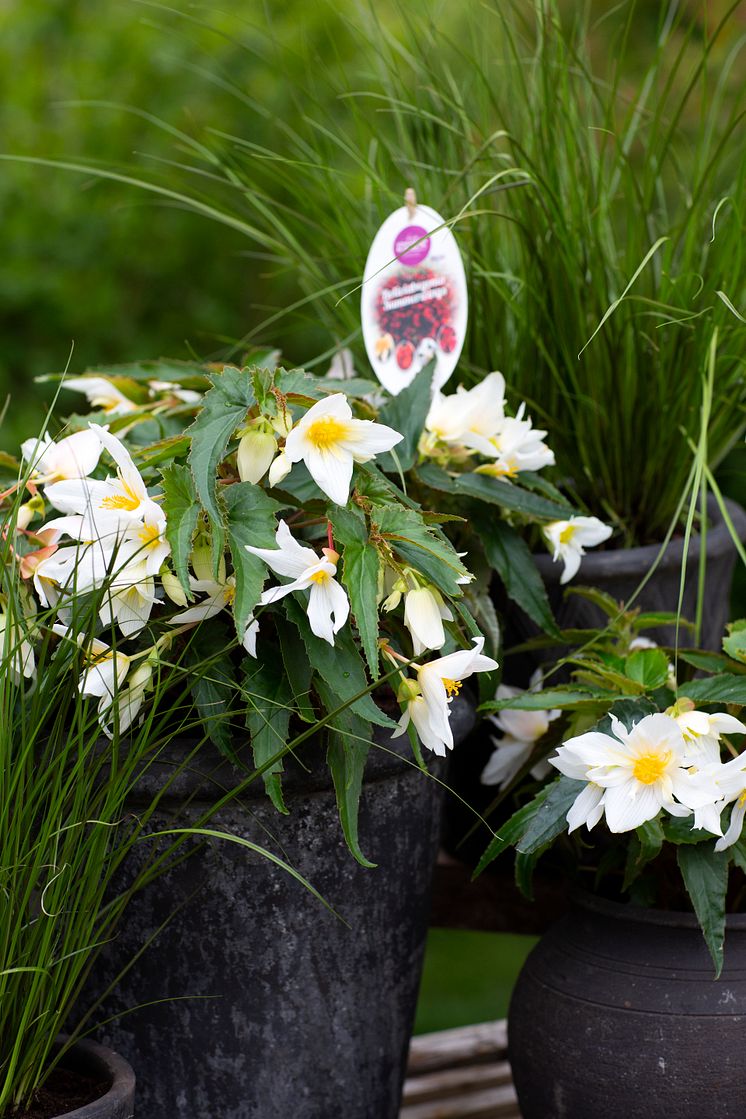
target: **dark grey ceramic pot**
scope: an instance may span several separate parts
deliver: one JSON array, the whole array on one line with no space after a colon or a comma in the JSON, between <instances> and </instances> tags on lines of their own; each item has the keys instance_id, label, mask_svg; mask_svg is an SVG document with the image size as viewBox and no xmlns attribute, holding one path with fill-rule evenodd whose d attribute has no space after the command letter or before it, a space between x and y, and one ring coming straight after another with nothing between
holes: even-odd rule
<instances>
[{"instance_id":1,"label":"dark grey ceramic pot","mask_svg":"<svg viewBox=\"0 0 746 1119\"><path fill-rule=\"evenodd\" d=\"M707 566L701 644L705 649L720 650L725 626L729 619L730 589L737 552L728 528L714 498L710 497L708 507L711 523L706 539ZM590 586L609 593L616 601L628 601L658 557L660 546L651 545L629 549L589 550L583 558L579 573L569 585ZM548 590L550 601L561 628L590 628L606 624L605 614L593 604L575 595L565 596L559 581L563 570L562 562L554 562L548 553L533 557ZM655 571L633 604L644 611L675 612L678 605L680 576L684 547L683 537L677 537L669 543ZM696 612L698 571L701 541L699 536L693 536L688 553L686 583L682 608L683 617L693 620ZM740 540L746 540L746 511L735 502L726 501L729 514ZM674 627L660 627L644 633L660 644L674 644ZM679 645L687 644L687 630L680 633Z\"/></svg>"},{"instance_id":2,"label":"dark grey ceramic pot","mask_svg":"<svg viewBox=\"0 0 746 1119\"><path fill-rule=\"evenodd\" d=\"M742 1119L746 1114L746 1065L743 1055L746 1020L746 915L728 917L723 975L715 981L713 966L693 914L643 910L582 894L568 913L547 933L527 959L514 991L509 1012L509 1054L523 1119L628 1119L632 1116L659 1119Z\"/></svg>"},{"instance_id":3,"label":"dark grey ceramic pot","mask_svg":"<svg viewBox=\"0 0 746 1119\"><path fill-rule=\"evenodd\" d=\"M64 1067L108 1086L106 1092L96 1101L60 1116L59 1119L132 1119L134 1112L135 1078L133 1070L126 1060L117 1053L102 1045L90 1040L84 1040L76 1043L65 1056L62 1062Z\"/></svg>"},{"instance_id":4,"label":"dark grey ceramic pot","mask_svg":"<svg viewBox=\"0 0 746 1119\"><path fill-rule=\"evenodd\" d=\"M98 1018L150 1002L102 1030L103 1036L129 1058L138 1070L138 1103L143 1119L328 1119L396 1119L416 1004L429 912L430 887L439 834L441 801L439 784L413 767L407 736L392 740L383 732L370 752L360 808L360 845L376 869L364 869L352 859L342 837L333 791L320 745L308 742L300 753L305 769L290 758L284 780L289 816L278 815L259 787L214 818L210 826L250 839L280 855L311 882L344 919L334 916L286 872L235 844L213 841L133 899L117 942L106 948L93 980L98 990L171 918L124 979ZM197 817L227 779L224 765L216 783L196 775L180 780L180 794L193 798L188 809L178 803L165 804L161 824L174 816L183 824ZM451 713L455 736L462 739L474 723L473 706L460 702Z\"/></svg>"}]
</instances>

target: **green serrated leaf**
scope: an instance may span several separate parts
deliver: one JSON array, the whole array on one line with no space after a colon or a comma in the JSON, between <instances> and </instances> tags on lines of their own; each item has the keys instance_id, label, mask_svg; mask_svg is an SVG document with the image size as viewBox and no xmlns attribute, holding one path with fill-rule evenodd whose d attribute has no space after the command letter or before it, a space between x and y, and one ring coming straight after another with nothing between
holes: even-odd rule
<instances>
[{"instance_id":1,"label":"green serrated leaf","mask_svg":"<svg viewBox=\"0 0 746 1119\"><path fill-rule=\"evenodd\" d=\"M223 552L225 540L223 518L217 495L217 469L224 456L232 434L245 418L247 411L255 402L249 372L227 366L221 373L211 374L212 387L205 395L202 408L186 434L192 439L189 459L198 495L209 516L212 527L215 570Z\"/></svg>"},{"instance_id":2,"label":"green serrated leaf","mask_svg":"<svg viewBox=\"0 0 746 1119\"><path fill-rule=\"evenodd\" d=\"M419 442L430 407L432 396L432 381L435 369L435 361L431 360L415 377L411 383L397 395L389 398L379 412L379 421L402 434L404 438L395 448L396 458L389 452L378 456L376 461L379 469L388 473L398 473L397 459L402 471L410 470L417 458Z\"/></svg>"},{"instance_id":3,"label":"green serrated leaf","mask_svg":"<svg viewBox=\"0 0 746 1119\"><path fill-rule=\"evenodd\" d=\"M234 612L237 635L241 641L249 617L257 606L267 574L267 569L263 561L246 550L246 544L262 548L275 548L276 513L283 508L259 486L249 482L231 484L225 490L224 497L227 514L227 531L236 582Z\"/></svg>"},{"instance_id":4,"label":"green serrated leaf","mask_svg":"<svg viewBox=\"0 0 746 1119\"><path fill-rule=\"evenodd\" d=\"M678 847L677 860L688 893L715 966L715 978L719 977L722 971L726 913L725 906L728 878L728 852L715 853L713 840L709 843Z\"/></svg>"},{"instance_id":5,"label":"green serrated leaf","mask_svg":"<svg viewBox=\"0 0 746 1119\"><path fill-rule=\"evenodd\" d=\"M402 560L419 572L449 597L461 597L462 585L458 580L467 577L468 573L453 547L436 528L428 526L416 510L390 505L374 512L372 518L379 533Z\"/></svg>"},{"instance_id":6,"label":"green serrated leaf","mask_svg":"<svg viewBox=\"0 0 746 1119\"><path fill-rule=\"evenodd\" d=\"M283 664L279 658L266 657L261 663L247 660L243 664L245 677L242 693L247 702L245 719L250 735L255 765L258 769L287 744L289 722L292 710L293 691L285 673ZM262 774L266 790L277 810L284 814L288 812L282 795L281 774L283 770L283 760L279 759Z\"/></svg>"},{"instance_id":7,"label":"green serrated leaf","mask_svg":"<svg viewBox=\"0 0 746 1119\"><path fill-rule=\"evenodd\" d=\"M358 831L359 806L365 766L371 744L372 729L370 723L350 710L338 714L329 724L329 743L327 751L327 760L332 776L340 819L347 844L352 855L363 867L372 868L377 865L365 857L360 849ZM339 704L336 695L328 686L325 681L317 680L316 687L325 709L330 712Z\"/></svg>"},{"instance_id":8,"label":"green serrated leaf","mask_svg":"<svg viewBox=\"0 0 746 1119\"><path fill-rule=\"evenodd\" d=\"M197 496L191 471L187 466L174 463L162 470L162 480L164 496L162 507L167 520L166 534L170 549L175 572L188 597L193 598L189 582L188 561L194 534L201 508Z\"/></svg>"},{"instance_id":9,"label":"green serrated leaf","mask_svg":"<svg viewBox=\"0 0 746 1119\"><path fill-rule=\"evenodd\" d=\"M728 628L729 630L728 636L723 639L722 646L726 654L734 660L743 664L746 664L746 628L743 622L732 623Z\"/></svg>"},{"instance_id":10,"label":"green serrated leaf","mask_svg":"<svg viewBox=\"0 0 746 1119\"><path fill-rule=\"evenodd\" d=\"M380 557L376 548L369 542L364 543L352 542L344 546L343 557L342 582L349 594L351 609L354 616L362 647L373 679L379 675L379 649L378 644L379 622L377 599L380 564Z\"/></svg>"},{"instance_id":11,"label":"green serrated leaf","mask_svg":"<svg viewBox=\"0 0 746 1119\"><path fill-rule=\"evenodd\" d=\"M396 724L378 708L369 694L358 696L368 687L364 664L357 649L350 628L346 627L336 635L334 647L311 632L305 611L299 603L290 596L284 600L288 618L298 627L309 660L321 680L335 680L337 707L350 702L352 712L374 724L392 729Z\"/></svg>"},{"instance_id":12,"label":"green serrated leaf","mask_svg":"<svg viewBox=\"0 0 746 1119\"><path fill-rule=\"evenodd\" d=\"M668 676L668 657L661 649L641 649L634 651L628 655L624 663L624 672L631 679L639 683L647 690L653 690L664 685Z\"/></svg>"},{"instance_id":13,"label":"green serrated leaf","mask_svg":"<svg viewBox=\"0 0 746 1119\"><path fill-rule=\"evenodd\" d=\"M490 565L497 573L503 582L507 595L546 633L557 636L559 631L550 606L545 586L526 543L511 526L493 516L487 516L482 509L475 509L472 520L479 533L481 542Z\"/></svg>"},{"instance_id":14,"label":"green serrated leaf","mask_svg":"<svg viewBox=\"0 0 746 1119\"><path fill-rule=\"evenodd\" d=\"M693 828L693 815L684 817L670 816L665 817L662 824L666 840L678 846L683 845L695 845L712 839L712 834L704 829Z\"/></svg>"},{"instance_id":15,"label":"green serrated leaf","mask_svg":"<svg viewBox=\"0 0 746 1119\"><path fill-rule=\"evenodd\" d=\"M549 792L541 812L534 817L516 846L518 852L529 855L547 846L567 828L567 813L583 788L583 783L572 779L561 774L549 787Z\"/></svg>"}]
</instances>

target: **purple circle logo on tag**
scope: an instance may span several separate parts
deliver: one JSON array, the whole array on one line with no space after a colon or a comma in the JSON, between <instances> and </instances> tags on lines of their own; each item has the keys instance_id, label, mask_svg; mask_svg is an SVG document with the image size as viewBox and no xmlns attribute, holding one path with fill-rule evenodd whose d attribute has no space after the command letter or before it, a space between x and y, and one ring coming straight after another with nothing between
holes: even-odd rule
<instances>
[{"instance_id":1,"label":"purple circle logo on tag","mask_svg":"<svg viewBox=\"0 0 746 1119\"><path fill-rule=\"evenodd\" d=\"M394 242L394 254L402 264L414 267L426 258L430 249L430 239L425 229L419 226L413 225L404 228L397 235Z\"/></svg>"}]
</instances>

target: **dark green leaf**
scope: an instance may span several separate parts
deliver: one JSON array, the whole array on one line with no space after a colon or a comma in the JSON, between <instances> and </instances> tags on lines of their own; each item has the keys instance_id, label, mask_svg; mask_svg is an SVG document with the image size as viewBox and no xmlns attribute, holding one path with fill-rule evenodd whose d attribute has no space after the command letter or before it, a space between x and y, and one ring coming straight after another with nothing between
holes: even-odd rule
<instances>
[{"instance_id":1,"label":"dark green leaf","mask_svg":"<svg viewBox=\"0 0 746 1119\"><path fill-rule=\"evenodd\" d=\"M565 589L565 594L580 597L594 604L604 613L610 618L615 618L622 612L620 603L609 594L597 588L582 586L573 586Z\"/></svg>"},{"instance_id":2,"label":"dark green leaf","mask_svg":"<svg viewBox=\"0 0 746 1119\"><path fill-rule=\"evenodd\" d=\"M614 715L625 727L628 731L645 717L650 714L656 713L657 707L648 698L623 698L614 702L607 716L603 718L595 729L605 733L611 733L611 721L610 716Z\"/></svg>"},{"instance_id":3,"label":"dark green leaf","mask_svg":"<svg viewBox=\"0 0 746 1119\"><path fill-rule=\"evenodd\" d=\"M728 852L715 853L714 842L692 846L678 847L677 858L684 882L715 966L716 978L720 976L723 963L723 946L725 931L725 904L728 880Z\"/></svg>"},{"instance_id":4,"label":"dark green leaf","mask_svg":"<svg viewBox=\"0 0 746 1119\"><path fill-rule=\"evenodd\" d=\"M505 824L501 825L498 833L492 838L473 873L473 878L479 876L493 860L509 847L517 844L535 819L542 808L549 794L551 786L548 785L541 789L534 799L515 812Z\"/></svg>"},{"instance_id":5,"label":"dark green leaf","mask_svg":"<svg viewBox=\"0 0 746 1119\"><path fill-rule=\"evenodd\" d=\"M557 636L558 628L550 607L545 586L526 543L511 526L479 508L471 519L478 531L488 562L501 578L507 594L544 632Z\"/></svg>"},{"instance_id":6,"label":"dark green leaf","mask_svg":"<svg viewBox=\"0 0 746 1119\"><path fill-rule=\"evenodd\" d=\"M667 815L662 822L666 840L676 845L688 845L699 844L712 839L712 834L704 829L693 828L693 816L681 817Z\"/></svg>"},{"instance_id":7,"label":"dark green leaf","mask_svg":"<svg viewBox=\"0 0 746 1119\"><path fill-rule=\"evenodd\" d=\"M246 545L264 548L275 548L276 514L282 507L265 493L261 487L250 482L231 484L225 488L224 497L227 513L227 529L236 582L234 612L237 635L241 641L249 617L258 604L267 574L267 568L263 561L246 550Z\"/></svg>"},{"instance_id":8,"label":"dark green leaf","mask_svg":"<svg viewBox=\"0 0 746 1119\"><path fill-rule=\"evenodd\" d=\"M364 664L357 649L350 628L346 627L335 636L334 647L312 634L304 608L293 597L289 596L285 601L288 618L297 626L303 640L309 660L321 680L329 681L334 680L336 689L336 707L351 702L351 710L362 718L380 726L391 728L396 724L378 708L368 693L351 701L368 687Z\"/></svg>"},{"instance_id":9,"label":"dark green leaf","mask_svg":"<svg viewBox=\"0 0 746 1119\"><path fill-rule=\"evenodd\" d=\"M215 565L224 549L224 529L216 488L218 466L224 456L232 434L245 418L248 410L255 403L249 372L227 366L221 373L211 375L212 388L205 394L203 405L193 424L186 430L192 441L189 459L198 495L210 518L212 525Z\"/></svg>"},{"instance_id":10,"label":"dark green leaf","mask_svg":"<svg viewBox=\"0 0 746 1119\"><path fill-rule=\"evenodd\" d=\"M167 520L166 534L170 548L175 572L188 596L193 597L189 582L188 560L191 549L193 535L200 512L200 508L191 471L187 466L174 463L163 469L162 474L164 497L162 508Z\"/></svg>"},{"instance_id":11,"label":"dark green leaf","mask_svg":"<svg viewBox=\"0 0 746 1119\"><path fill-rule=\"evenodd\" d=\"M554 709L571 709L584 706L598 704L599 698L590 693L571 688L559 687L536 692L526 692L510 699L489 701L481 706L480 710L487 711L514 710L539 711ZM611 697L604 697L604 702L609 703Z\"/></svg>"},{"instance_id":12,"label":"dark green leaf","mask_svg":"<svg viewBox=\"0 0 746 1119\"><path fill-rule=\"evenodd\" d=\"M517 484L475 473L452 476L433 463L424 463L416 469L421 481L435 490L467 496L540 520L553 521L566 518L568 513L567 507L530 490L523 489Z\"/></svg>"},{"instance_id":13,"label":"dark green leaf","mask_svg":"<svg viewBox=\"0 0 746 1119\"><path fill-rule=\"evenodd\" d=\"M746 673L746 666L741 666L722 654L692 650L680 650L678 656L680 660L698 669L714 674L729 672L733 674Z\"/></svg>"},{"instance_id":14,"label":"dark green leaf","mask_svg":"<svg viewBox=\"0 0 746 1119\"><path fill-rule=\"evenodd\" d=\"M549 787L549 793L540 813L535 816L516 845L519 852L529 855L548 845L567 828L567 813L584 787L583 783L572 779L561 774Z\"/></svg>"},{"instance_id":15,"label":"dark green leaf","mask_svg":"<svg viewBox=\"0 0 746 1119\"><path fill-rule=\"evenodd\" d=\"M348 710L337 714L329 725L329 740L327 759L332 776L340 819L347 844L354 857L362 866L370 868L376 865L368 860L360 850L358 832L359 804L366 761L370 749L372 729L370 723ZM333 710L338 704L336 695L324 682L317 680L317 690L327 711Z\"/></svg>"},{"instance_id":16,"label":"dark green leaf","mask_svg":"<svg viewBox=\"0 0 746 1119\"><path fill-rule=\"evenodd\" d=\"M260 663L248 659L244 661L245 682L241 691L247 701L246 716L246 725L250 733L255 766L259 768L282 749L287 743L293 693L280 658L266 657ZM280 775L283 770L283 760L279 759L262 773L266 790L276 808L284 814L288 811L284 803Z\"/></svg>"},{"instance_id":17,"label":"dark green leaf","mask_svg":"<svg viewBox=\"0 0 746 1119\"><path fill-rule=\"evenodd\" d=\"M191 663L194 669L191 687L191 694L200 717L211 739L221 752L233 761L238 762L231 727L231 718L235 707L236 685L233 669L228 653L223 651L231 645L224 627L215 625L214 618L208 627L201 626L186 654L187 663Z\"/></svg>"},{"instance_id":18,"label":"dark green leaf","mask_svg":"<svg viewBox=\"0 0 746 1119\"><path fill-rule=\"evenodd\" d=\"M399 469L406 471L412 467L417 459L418 445L430 407L432 396L432 380L436 363L432 360L419 372L410 384L397 395L389 398L379 413L379 421L402 434L404 438L394 449L395 455L389 452L376 457L376 461L378 468L388 473L397 473Z\"/></svg>"},{"instance_id":19,"label":"dark green leaf","mask_svg":"<svg viewBox=\"0 0 746 1119\"><path fill-rule=\"evenodd\" d=\"M659 854L665 837L661 823L655 818L639 825L634 834L634 842L630 842L628 849L628 855L624 881L622 889L625 893L641 872L645 865L651 861Z\"/></svg>"},{"instance_id":20,"label":"dark green leaf","mask_svg":"<svg viewBox=\"0 0 746 1119\"><path fill-rule=\"evenodd\" d=\"M282 659L285 672L293 694L294 705L301 720L311 723L317 721L310 695L313 669L307 656L304 644L295 627L289 623L278 622L277 628L280 641Z\"/></svg>"},{"instance_id":21,"label":"dark green leaf","mask_svg":"<svg viewBox=\"0 0 746 1119\"><path fill-rule=\"evenodd\" d=\"M729 673L724 673L692 681L688 683L681 685L678 692L679 698L686 697L697 703L721 703L746 705L746 676Z\"/></svg>"}]
</instances>

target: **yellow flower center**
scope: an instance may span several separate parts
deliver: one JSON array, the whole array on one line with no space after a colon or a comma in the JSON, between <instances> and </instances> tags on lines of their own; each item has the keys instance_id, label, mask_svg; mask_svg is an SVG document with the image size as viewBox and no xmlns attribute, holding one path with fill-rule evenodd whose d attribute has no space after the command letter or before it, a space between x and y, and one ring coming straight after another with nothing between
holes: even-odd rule
<instances>
[{"instance_id":1,"label":"yellow flower center","mask_svg":"<svg viewBox=\"0 0 746 1119\"><path fill-rule=\"evenodd\" d=\"M320 418L311 423L307 430L306 435L309 441L319 450L326 450L343 440L348 435L348 425L333 416L328 415Z\"/></svg>"},{"instance_id":2,"label":"yellow flower center","mask_svg":"<svg viewBox=\"0 0 746 1119\"><path fill-rule=\"evenodd\" d=\"M226 584L225 589L225 595L226 605L231 605L235 599L236 589L234 584Z\"/></svg>"},{"instance_id":3,"label":"yellow flower center","mask_svg":"<svg viewBox=\"0 0 746 1119\"><path fill-rule=\"evenodd\" d=\"M572 525L568 524L561 532L559 536L559 542L562 544L569 544L571 541L574 534L574 528Z\"/></svg>"},{"instance_id":4,"label":"yellow flower center","mask_svg":"<svg viewBox=\"0 0 746 1119\"><path fill-rule=\"evenodd\" d=\"M651 785L658 781L666 770L671 758L671 751L662 754L651 752L639 755L635 761L633 768L633 776L639 782L645 785Z\"/></svg>"},{"instance_id":5,"label":"yellow flower center","mask_svg":"<svg viewBox=\"0 0 746 1119\"><path fill-rule=\"evenodd\" d=\"M141 503L140 499L126 482L121 481L123 492L103 498L101 502L101 508L116 510L122 510L133 511L137 509Z\"/></svg>"},{"instance_id":6,"label":"yellow flower center","mask_svg":"<svg viewBox=\"0 0 746 1119\"><path fill-rule=\"evenodd\" d=\"M443 682L448 696L455 696L459 694L462 686L462 682L443 677Z\"/></svg>"},{"instance_id":7,"label":"yellow flower center","mask_svg":"<svg viewBox=\"0 0 746 1119\"><path fill-rule=\"evenodd\" d=\"M740 795L737 802L738 807L742 807L746 802L746 788Z\"/></svg>"},{"instance_id":8,"label":"yellow flower center","mask_svg":"<svg viewBox=\"0 0 746 1119\"><path fill-rule=\"evenodd\" d=\"M330 577L326 571L321 570L316 572L309 577L311 581L320 585L325 583Z\"/></svg>"},{"instance_id":9,"label":"yellow flower center","mask_svg":"<svg viewBox=\"0 0 746 1119\"><path fill-rule=\"evenodd\" d=\"M146 547L151 547L159 543L160 539L160 528L156 525L146 525L136 534Z\"/></svg>"}]
</instances>

